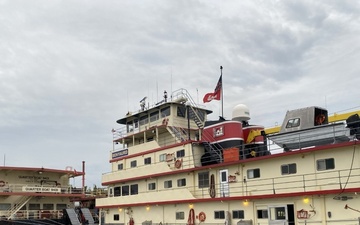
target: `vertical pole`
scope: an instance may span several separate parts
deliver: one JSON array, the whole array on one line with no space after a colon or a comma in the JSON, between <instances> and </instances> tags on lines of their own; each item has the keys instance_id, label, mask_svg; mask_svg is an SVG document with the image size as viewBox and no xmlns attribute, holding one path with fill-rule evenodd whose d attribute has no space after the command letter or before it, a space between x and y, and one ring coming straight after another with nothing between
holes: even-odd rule
<instances>
[{"instance_id":1,"label":"vertical pole","mask_svg":"<svg viewBox=\"0 0 360 225\"><path fill-rule=\"evenodd\" d=\"M222 80L221 81L221 116L224 117L223 108L223 80ZM220 66L221 74L221 79L222 79L222 70L223 68L224 67Z\"/></svg>"},{"instance_id":2,"label":"vertical pole","mask_svg":"<svg viewBox=\"0 0 360 225\"><path fill-rule=\"evenodd\" d=\"M85 161L82 161L82 173L83 171L82 180L82 185L83 195L85 192L84 188L85 186Z\"/></svg>"}]
</instances>

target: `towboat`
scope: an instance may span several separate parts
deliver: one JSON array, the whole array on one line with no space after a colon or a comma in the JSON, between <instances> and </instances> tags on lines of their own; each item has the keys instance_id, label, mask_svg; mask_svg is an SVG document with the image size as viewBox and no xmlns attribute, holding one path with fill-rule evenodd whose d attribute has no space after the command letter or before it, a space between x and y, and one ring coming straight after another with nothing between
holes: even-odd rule
<instances>
[{"instance_id":1,"label":"towboat","mask_svg":"<svg viewBox=\"0 0 360 225\"><path fill-rule=\"evenodd\" d=\"M82 177L84 182L85 172L84 167L86 162L83 162L83 171L78 171L69 165L63 169L28 167L0 166L0 225L20 225L25 224L29 225L48 224L54 224L58 225L63 224L82 225L86 220L88 225L95 224L92 212L87 208L77 206L76 208L74 203L78 199L86 198L83 181L82 187L75 187L70 184L70 180L76 177Z\"/></svg>"},{"instance_id":2,"label":"towboat","mask_svg":"<svg viewBox=\"0 0 360 225\"><path fill-rule=\"evenodd\" d=\"M152 106L144 102L146 98L141 100L139 110L132 112L127 112L117 121L119 128L112 128L113 146L109 155L109 171L102 174L102 185L107 187L107 197L96 200L96 206L100 212L100 224L109 225L177 225L214 224L237 225L292 225L315 224L348 225L359 224L360 212L360 173L359 112L353 112L341 121L333 122L325 109L316 106L289 112L281 128L269 129L251 122L250 111L246 105L241 104L234 106L231 119L207 120L212 111L194 101L186 89L180 89L173 92L169 100L165 94L162 101Z\"/></svg>"}]
</instances>

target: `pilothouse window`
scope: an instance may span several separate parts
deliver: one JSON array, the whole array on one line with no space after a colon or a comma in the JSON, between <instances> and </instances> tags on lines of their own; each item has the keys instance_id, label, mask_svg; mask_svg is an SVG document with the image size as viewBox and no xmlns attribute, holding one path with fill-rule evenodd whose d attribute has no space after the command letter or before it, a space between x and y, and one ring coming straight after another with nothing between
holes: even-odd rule
<instances>
[{"instance_id":1,"label":"pilothouse window","mask_svg":"<svg viewBox=\"0 0 360 225\"><path fill-rule=\"evenodd\" d=\"M300 118L294 118L289 120L288 121L286 127L287 128L298 127L300 124Z\"/></svg>"},{"instance_id":2,"label":"pilothouse window","mask_svg":"<svg viewBox=\"0 0 360 225\"><path fill-rule=\"evenodd\" d=\"M170 107L166 107L166 108L161 109L161 115L162 119L164 117L166 117L170 115Z\"/></svg>"},{"instance_id":3,"label":"pilothouse window","mask_svg":"<svg viewBox=\"0 0 360 225\"><path fill-rule=\"evenodd\" d=\"M184 117L185 119L186 112L186 108L183 106L178 106L177 109L177 116L180 117Z\"/></svg>"},{"instance_id":4,"label":"pilothouse window","mask_svg":"<svg viewBox=\"0 0 360 225\"><path fill-rule=\"evenodd\" d=\"M159 112L157 111L150 114L150 122L153 122L159 119Z\"/></svg>"}]
</instances>

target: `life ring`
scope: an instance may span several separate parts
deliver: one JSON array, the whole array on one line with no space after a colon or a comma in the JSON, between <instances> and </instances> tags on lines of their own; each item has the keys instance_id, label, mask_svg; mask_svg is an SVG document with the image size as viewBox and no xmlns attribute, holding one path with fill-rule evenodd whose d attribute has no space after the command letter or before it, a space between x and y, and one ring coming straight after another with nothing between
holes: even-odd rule
<instances>
[{"instance_id":1,"label":"life ring","mask_svg":"<svg viewBox=\"0 0 360 225\"><path fill-rule=\"evenodd\" d=\"M4 187L5 185L5 181L1 180L0 183L0 187Z\"/></svg>"},{"instance_id":2,"label":"life ring","mask_svg":"<svg viewBox=\"0 0 360 225\"><path fill-rule=\"evenodd\" d=\"M176 159L175 166L175 167L179 169L180 168L182 164L182 160L178 159L177 161Z\"/></svg>"},{"instance_id":3,"label":"life ring","mask_svg":"<svg viewBox=\"0 0 360 225\"><path fill-rule=\"evenodd\" d=\"M204 222L206 219L206 214L204 212L200 212L198 217L200 222Z\"/></svg>"},{"instance_id":4,"label":"life ring","mask_svg":"<svg viewBox=\"0 0 360 225\"><path fill-rule=\"evenodd\" d=\"M317 116L316 117L315 122L316 120L316 125L322 125L325 120L325 118L326 118L324 114L320 114Z\"/></svg>"}]
</instances>

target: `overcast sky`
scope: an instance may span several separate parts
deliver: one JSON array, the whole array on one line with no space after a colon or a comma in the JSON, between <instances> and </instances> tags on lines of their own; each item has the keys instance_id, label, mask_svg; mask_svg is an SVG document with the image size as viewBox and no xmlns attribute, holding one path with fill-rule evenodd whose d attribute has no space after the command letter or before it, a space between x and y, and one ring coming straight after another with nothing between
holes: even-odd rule
<instances>
[{"instance_id":1,"label":"overcast sky","mask_svg":"<svg viewBox=\"0 0 360 225\"><path fill-rule=\"evenodd\" d=\"M315 105L326 107L330 113L360 108L360 2L355 0L281 1L259 0L209 1L156 0L150 1L50 0L0 0L0 153L6 166L42 167L61 169L70 166L81 171L81 162L86 161L86 185L92 187L101 183L101 174L110 171L109 153L112 148L112 128L118 128L116 121L128 112L139 109L139 101L146 95L150 104L161 100L162 92L185 88L190 92L195 100L200 102L205 94L213 91L220 76L220 64L223 68L224 104L224 116L230 120L233 107L241 102L250 108L251 116L250 123L269 127L281 122L287 110ZM204 105L214 112L210 118L217 118L221 112L220 101L213 101ZM81 179L73 181L77 186L81 186Z\"/></svg>"}]
</instances>

